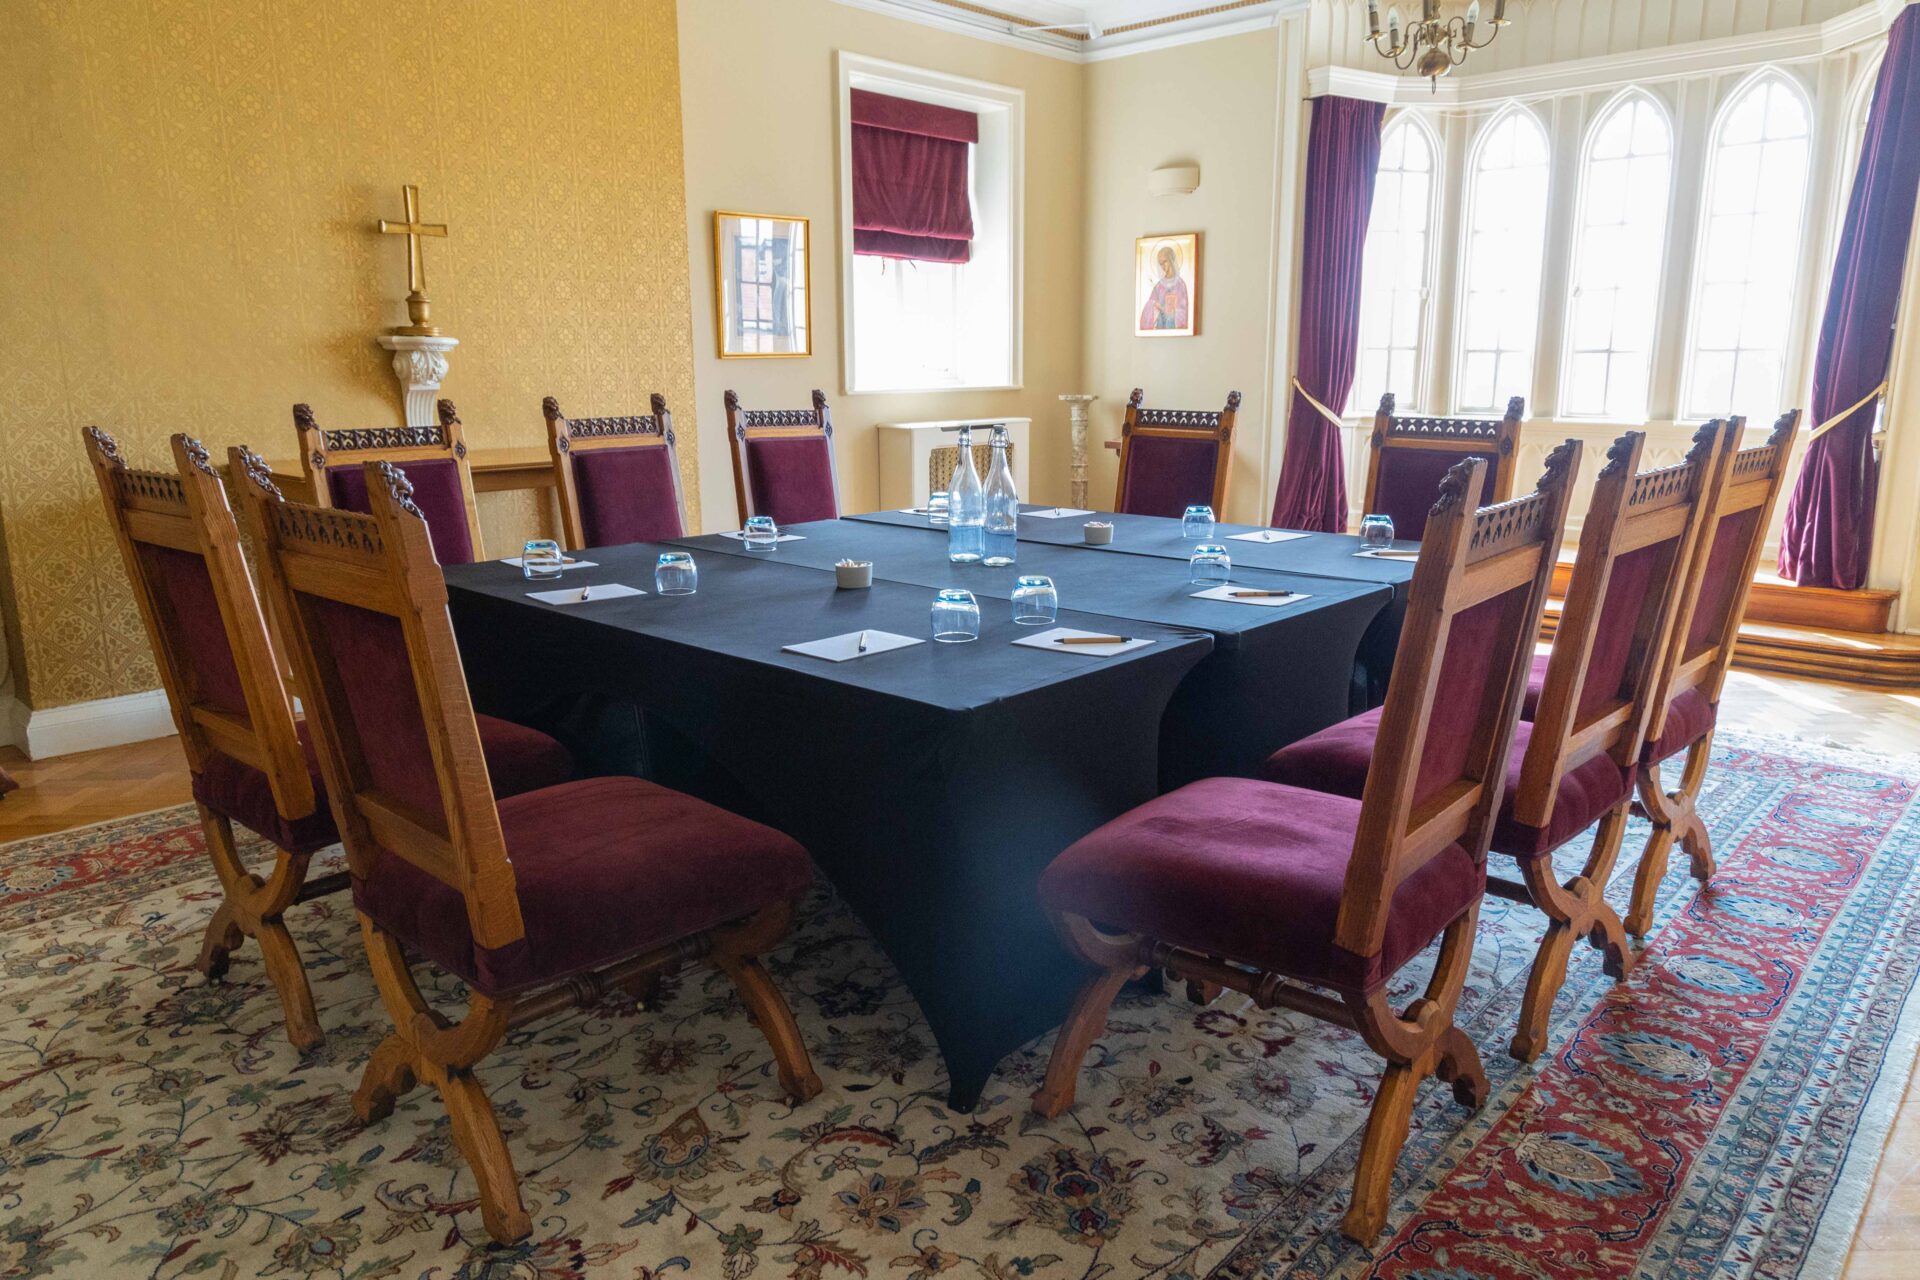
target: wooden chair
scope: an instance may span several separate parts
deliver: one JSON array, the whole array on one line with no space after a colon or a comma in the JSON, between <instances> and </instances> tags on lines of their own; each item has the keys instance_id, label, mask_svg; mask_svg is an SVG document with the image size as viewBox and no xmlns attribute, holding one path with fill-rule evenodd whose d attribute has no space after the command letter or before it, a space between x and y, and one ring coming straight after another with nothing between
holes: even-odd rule
<instances>
[{"instance_id":1,"label":"wooden chair","mask_svg":"<svg viewBox=\"0 0 1920 1280\"><path fill-rule=\"evenodd\" d=\"M1364 513L1392 516L1398 538L1418 541L1422 537L1426 513L1442 476L1463 458L1478 457L1488 463L1488 491L1491 502L1510 499L1515 483L1515 452L1525 410L1523 397L1511 398L1505 417L1499 421L1425 417L1395 417L1395 396L1388 392L1381 400L1374 424L1365 494Z\"/></svg>"},{"instance_id":2,"label":"wooden chair","mask_svg":"<svg viewBox=\"0 0 1920 1280\"><path fill-rule=\"evenodd\" d=\"M733 472L739 516L742 526L753 515L770 515L779 526L839 517L837 478L832 449L833 427L824 392L813 390L811 410L751 410L742 408L736 393L729 388L724 397L728 435L732 443Z\"/></svg>"},{"instance_id":3,"label":"wooden chair","mask_svg":"<svg viewBox=\"0 0 1920 1280\"><path fill-rule=\"evenodd\" d=\"M1692 561L1650 717L1646 747L1635 773L1637 796L1654 829L1639 861L1626 929L1641 937L1651 930L1657 892L1676 839L1690 858L1692 875L1704 886L1715 872L1711 836L1698 814L1697 801L1708 769L1720 697L1772 516L1783 488L1801 413L1794 409L1780 416L1764 445L1740 450L1746 420L1735 416L1726 423L1718 473L1706 499L1708 510ZM1660 774L1663 762L1686 752L1677 789L1665 791Z\"/></svg>"},{"instance_id":4,"label":"wooden chair","mask_svg":"<svg viewBox=\"0 0 1920 1280\"><path fill-rule=\"evenodd\" d=\"M1099 970L1080 993L1057 1039L1034 1109L1053 1118L1071 1106L1082 1061L1104 1029L1111 1000L1126 981L1155 965L1192 984L1241 990L1262 1007L1284 1006L1358 1031L1388 1065L1368 1123L1344 1231L1369 1243L1384 1225L1393 1170L1405 1140L1419 1082L1436 1073L1465 1105L1480 1106L1488 1088L1475 1046L1452 1021L1469 966L1490 840L1531 653L1563 527L1580 445L1570 440L1551 455L1539 491L1522 500L1475 510L1487 464L1471 459L1449 474L1431 514L1432 529L1412 579L1407 622L1382 721L1383 750L1359 800L1255 779L1210 778L1156 798L1075 843L1043 873L1039 893L1071 949ZM1388 979L1438 937L1441 945L1426 992L1397 1015L1388 1003Z\"/></svg>"},{"instance_id":5,"label":"wooden chair","mask_svg":"<svg viewBox=\"0 0 1920 1280\"><path fill-rule=\"evenodd\" d=\"M678 538L685 532L685 516L672 420L664 396L655 393L649 415L569 419L562 414L556 397L542 400L564 535L569 551Z\"/></svg>"},{"instance_id":6,"label":"wooden chair","mask_svg":"<svg viewBox=\"0 0 1920 1280\"><path fill-rule=\"evenodd\" d=\"M1180 517L1190 505L1206 504L1223 514L1232 460L1232 438L1242 397L1238 391L1230 392L1221 411L1144 409L1142 388L1133 389L1123 418L1115 509L1119 513Z\"/></svg>"},{"instance_id":7,"label":"wooden chair","mask_svg":"<svg viewBox=\"0 0 1920 1280\"><path fill-rule=\"evenodd\" d=\"M494 1240L510 1244L532 1227L496 1116L474 1070L512 1028L599 998L610 987L641 988L689 959L706 958L730 977L773 1050L780 1086L794 1100L821 1091L789 1008L756 958L787 931L795 902L812 884L811 863L801 846L775 831L638 778L605 777L551 787L496 803L490 794L470 700L426 523L400 468L385 462L366 466L371 515L248 498L264 585L284 617L351 867L354 898L377 987L395 1026L373 1053L352 1104L362 1122L380 1121L417 1081L433 1084L448 1109L454 1141L476 1176L484 1224ZM408 967L408 947L462 978L470 989L467 1014L454 1023L428 1006Z\"/></svg>"},{"instance_id":8,"label":"wooden chair","mask_svg":"<svg viewBox=\"0 0 1920 1280\"><path fill-rule=\"evenodd\" d=\"M224 896L205 932L198 968L212 979L222 977L243 938L254 938L283 1009L288 1039L304 1051L323 1039L303 966L283 915L294 904L346 887L344 874L307 881L310 857L337 840L334 824L313 779L289 694L244 560L229 499L203 445L181 433L170 438L177 474L129 469L110 434L89 426L82 435L187 758L197 814ZM277 850L273 870L264 879L248 871L235 841L235 822L257 833Z\"/></svg>"},{"instance_id":9,"label":"wooden chair","mask_svg":"<svg viewBox=\"0 0 1920 1280\"><path fill-rule=\"evenodd\" d=\"M467 447L456 408L449 399L437 401L438 425L339 429L321 429L309 405L295 404L293 412L305 477L316 504L365 513L369 504L361 467L369 461L388 461L402 466L415 488L417 505L426 512L438 563L445 565L471 563L485 558Z\"/></svg>"},{"instance_id":10,"label":"wooden chair","mask_svg":"<svg viewBox=\"0 0 1920 1280\"><path fill-rule=\"evenodd\" d=\"M1635 960L1620 919L1603 896L1621 848L1632 795L1632 770L1640 758L1658 676L1705 511L1704 498L1720 445L1718 422L1701 430L1693 450L1682 465L1641 473L1645 433L1629 432L1611 447L1593 491L1566 600L1537 700L1516 732L1491 850L1514 860L1519 878L1489 877L1488 892L1537 907L1550 922L1536 954L1510 1053L1531 1062L1544 1050L1555 996L1564 984L1572 942L1584 936L1603 952L1606 973L1626 978ZM1359 797L1379 751L1380 711L1360 716L1285 748L1269 760L1263 775L1274 781ZM1583 870L1563 884L1557 877L1552 854L1598 824Z\"/></svg>"}]
</instances>

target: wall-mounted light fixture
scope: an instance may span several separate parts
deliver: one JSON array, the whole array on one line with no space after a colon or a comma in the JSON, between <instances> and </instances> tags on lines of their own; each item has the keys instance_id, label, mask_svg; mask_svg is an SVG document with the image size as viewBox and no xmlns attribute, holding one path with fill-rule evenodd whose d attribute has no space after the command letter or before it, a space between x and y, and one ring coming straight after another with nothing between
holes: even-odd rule
<instances>
[{"instance_id":1,"label":"wall-mounted light fixture","mask_svg":"<svg viewBox=\"0 0 1920 1280\"><path fill-rule=\"evenodd\" d=\"M1192 164L1165 165L1149 174L1149 192L1155 196L1182 195L1191 194L1200 184L1200 167Z\"/></svg>"}]
</instances>

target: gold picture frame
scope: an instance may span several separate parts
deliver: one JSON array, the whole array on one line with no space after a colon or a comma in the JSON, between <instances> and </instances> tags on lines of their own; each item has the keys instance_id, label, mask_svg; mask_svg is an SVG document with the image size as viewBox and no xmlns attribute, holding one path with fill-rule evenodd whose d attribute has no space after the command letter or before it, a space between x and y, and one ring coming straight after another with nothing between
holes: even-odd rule
<instances>
[{"instance_id":1,"label":"gold picture frame","mask_svg":"<svg viewBox=\"0 0 1920 1280\"><path fill-rule=\"evenodd\" d=\"M812 249L810 219L804 217L721 210L713 213L716 347L720 359L763 359L804 358L812 356Z\"/></svg>"},{"instance_id":2,"label":"gold picture frame","mask_svg":"<svg viewBox=\"0 0 1920 1280\"><path fill-rule=\"evenodd\" d=\"M1196 337L1200 310L1200 232L1149 235L1135 240L1134 336L1141 337Z\"/></svg>"}]
</instances>

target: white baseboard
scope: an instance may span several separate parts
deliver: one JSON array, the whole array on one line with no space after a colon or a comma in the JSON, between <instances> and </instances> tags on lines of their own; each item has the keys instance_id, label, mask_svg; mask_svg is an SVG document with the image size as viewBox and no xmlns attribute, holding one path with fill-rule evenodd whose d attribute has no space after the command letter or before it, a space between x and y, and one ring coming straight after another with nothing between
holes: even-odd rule
<instances>
[{"instance_id":1,"label":"white baseboard","mask_svg":"<svg viewBox=\"0 0 1920 1280\"><path fill-rule=\"evenodd\" d=\"M36 760L168 736L177 731L164 690L155 690L28 712L18 740L29 757Z\"/></svg>"}]
</instances>

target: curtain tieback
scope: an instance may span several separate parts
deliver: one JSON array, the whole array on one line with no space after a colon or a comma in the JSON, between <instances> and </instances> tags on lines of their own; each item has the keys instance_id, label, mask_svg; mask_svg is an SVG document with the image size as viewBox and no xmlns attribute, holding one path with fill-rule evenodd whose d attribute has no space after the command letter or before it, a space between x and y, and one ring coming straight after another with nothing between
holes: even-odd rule
<instances>
[{"instance_id":1,"label":"curtain tieback","mask_svg":"<svg viewBox=\"0 0 1920 1280\"><path fill-rule=\"evenodd\" d=\"M1343 418L1330 409L1305 388L1297 374L1291 378L1293 389L1314 409L1337 428L1344 428L1346 424Z\"/></svg>"},{"instance_id":2,"label":"curtain tieback","mask_svg":"<svg viewBox=\"0 0 1920 1280\"><path fill-rule=\"evenodd\" d=\"M1813 429L1808 436L1809 443L1819 438L1848 419L1854 414L1885 393L1889 387L1890 379L1883 381L1853 405L1830 418Z\"/></svg>"}]
</instances>

